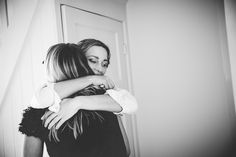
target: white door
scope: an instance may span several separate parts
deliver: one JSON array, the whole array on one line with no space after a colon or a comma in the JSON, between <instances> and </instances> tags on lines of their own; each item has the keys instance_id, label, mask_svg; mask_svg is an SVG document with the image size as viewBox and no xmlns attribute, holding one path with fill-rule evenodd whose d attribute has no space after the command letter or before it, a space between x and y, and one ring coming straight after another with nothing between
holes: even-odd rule
<instances>
[{"instance_id":1,"label":"white door","mask_svg":"<svg viewBox=\"0 0 236 157\"><path fill-rule=\"evenodd\" d=\"M100 40L106 44L109 48L111 52L111 59L109 67L107 73L107 75L111 77L115 83L119 87L128 89L127 72L127 66L126 57L124 49L123 27L122 23L116 20L99 15L89 12L84 11L64 5L62 7L62 12L63 32L64 42L70 42L77 43L81 40L87 38L92 38Z\"/></svg>"},{"instance_id":2,"label":"white door","mask_svg":"<svg viewBox=\"0 0 236 157\"><path fill-rule=\"evenodd\" d=\"M62 30L63 38L64 42L68 42L77 43L81 40L87 38L92 38L100 40L106 44L109 48L111 52L111 59L109 67L106 75L112 78L112 79L119 88L129 89L128 76L128 62L127 55L124 44L124 37L123 26L122 22L102 15L72 7L65 5L61 5L62 23ZM128 136L131 146L131 156L133 156L134 151L134 147L132 121L130 115L123 118L124 125L127 132Z\"/></svg>"}]
</instances>

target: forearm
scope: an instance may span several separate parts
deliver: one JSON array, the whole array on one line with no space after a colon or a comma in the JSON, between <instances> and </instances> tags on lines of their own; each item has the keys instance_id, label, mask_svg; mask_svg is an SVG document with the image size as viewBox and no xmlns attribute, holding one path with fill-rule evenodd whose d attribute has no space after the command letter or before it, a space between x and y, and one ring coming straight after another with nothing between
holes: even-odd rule
<instances>
[{"instance_id":1,"label":"forearm","mask_svg":"<svg viewBox=\"0 0 236 157\"><path fill-rule=\"evenodd\" d=\"M111 112L118 113L122 111L122 107L113 99L108 95L93 95L89 96L78 96L74 98L75 103L78 105L78 109L93 110L107 111Z\"/></svg>"},{"instance_id":2,"label":"forearm","mask_svg":"<svg viewBox=\"0 0 236 157\"><path fill-rule=\"evenodd\" d=\"M88 86L92 84L92 83L89 78L90 76L86 77L81 77L76 79L68 80L60 82L54 84L54 89L55 91L61 99L65 98L80 90L81 90Z\"/></svg>"},{"instance_id":3,"label":"forearm","mask_svg":"<svg viewBox=\"0 0 236 157\"><path fill-rule=\"evenodd\" d=\"M132 95L127 91L123 89L109 89L111 90L107 90L107 94L103 95L83 96L83 101L87 102L83 104L87 104L87 103L91 106L86 105L83 107L88 110L100 110L109 111L120 114L130 114L134 113L137 109L137 102L134 96ZM58 92L59 97L63 98L68 96L79 90L83 86L88 86L90 81L88 81L89 77L85 80L84 78L71 80L60 82L55 85L57 91L52 90L51 87L45 86L44 87L40 89L40 92L36 92L36 97L39 103L38 104L39 108L44 108L52 105L56 102L60 100L61 99L54 99L58 97L56 93ZM65 93L60 95L60 91L63 92ZM68 87L68 84L70 84L71 87ZM77 85L74 84L79 84ZM87 99L85 98L88 97Z\"/></svg>"},{"instance_id":4,"label":"forearm","mask_svg":"<svg viewBox=\"0 0 236 157\"><path fill-rule=\"evenodd\" d=\"M36 95L36 100L38 101L38 105L36 106L50 106L54 104L56 102L61 102L59 101L77 92L78 91L82 90L90 85L99 86L99 85L103 85L106 89L110 89L114 88L114 84L113 83L109 78L110 77L105 76L89 75L91 76L86 76L70 80L67 80L55 83L49 83L37 91L35 95Z\"/></svg>"},{"instance_id":5,"label":"forearm","mask_svg":"<svg viewBox=\"0 0 236 157\"><path fill-rule=\"evenodd\" d=\"M33 106L39 106L35 108L44 108L52 105L55 103L56 97L60 97L58 98L61 99L65 98L78 91L90 85L91 84L90 81L89 77L82 77L80 78L75 79L71 80L68 80L52 84L53 83L46 84L37 90L35 93L34 101L31 102Z\"/></svg>"}]
</instances>

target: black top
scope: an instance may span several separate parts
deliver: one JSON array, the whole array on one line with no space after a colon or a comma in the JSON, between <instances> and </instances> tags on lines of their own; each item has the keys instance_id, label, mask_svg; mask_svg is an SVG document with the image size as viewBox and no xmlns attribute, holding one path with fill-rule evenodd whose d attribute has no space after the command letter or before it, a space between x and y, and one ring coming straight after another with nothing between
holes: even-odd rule
<instances>
[{"instance_id":1,"label":"black top","mask_svg":"<svg viewBox=\"0 0 236 157\"><path fill-rule=\"evenodd\" d=\"M47 109L39 109L29 108L24 111L22 122L20 124L19 131L28 136L34 136L39 138L46 143L48 154L52 157L126 157L126 150L122 135L117 118L113 113L104 111L98 112L103 118L103 120L95 119L91 116L89 116L89 123L83 123L83 133L77 137L77 139L74 138L73 131L67 127L63 128L63 124L58 131L58 137L61 141L57 142L52 138L49 141L49 130L43 126L41 118ZM89 114L90 111L83 111Z\"/></svg>"},{"instance_id":2,"label":"black top","mask_svg":"<svg viewBox=\"0 0 236 157\"><path fill-rule=\"evenodd\" d=\"M24 111L22 120L19 126L19 131L28 136L34 136L39 138L46 143L47 150L50 157L127 157L126 153L126 149L122 134L119 125L118 120L116 115L111 112L101 111L96 112L101 115L102 119L98 118L94 115L94 111L81 110L68 120L69 122L73 122L75 116L82 113L83 115L82 121L83 125L83 133L76 138L74 137L73 132L65 123L59 128L58 133L59 142L56 142L52 137L49 141L49 130L43 126L41 118L48 109L36 109L29 107ZM75 95L82 95L84 94L78 93ZM100 92L95 92L98 93L103 94Z\"/></svg>"}]
</instances>

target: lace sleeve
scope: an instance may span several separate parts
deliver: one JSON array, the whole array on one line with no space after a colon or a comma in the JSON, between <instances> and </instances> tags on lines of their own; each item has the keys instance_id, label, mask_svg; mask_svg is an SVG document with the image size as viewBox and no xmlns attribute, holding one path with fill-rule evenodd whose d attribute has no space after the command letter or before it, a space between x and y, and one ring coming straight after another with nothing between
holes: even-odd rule
<instances>
[{"instance_id":1,"label":"lace sleeve","mask_svg":"<svg viewBox=\"0 0 236 157\"><path fill-rule=\"evenodd\" d=\"M47 128L46 128L42 125L42 121L41 118L47 109L35 109L31 107L30 107L25 110L24 111L21 123L19 125L19 131L24 134L28 136L33 136L41 138L39 139L44 139L45 136L47 132Z\"/></svg>"}]
</instances>

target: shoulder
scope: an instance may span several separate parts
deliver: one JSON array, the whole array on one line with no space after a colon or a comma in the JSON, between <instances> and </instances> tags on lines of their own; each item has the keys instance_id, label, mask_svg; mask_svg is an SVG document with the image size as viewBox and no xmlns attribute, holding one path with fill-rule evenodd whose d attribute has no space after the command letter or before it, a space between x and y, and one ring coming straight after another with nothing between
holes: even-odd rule
<instances>
[{"instance_id":1,"label":"shoulder","mask_svg":"<svg viewBox=\"0 0 236 157\"><path fill-rule=\"evenodd\" d=\"M37 109L30 107L26 109L23 112L21 123L19 125L19 131L24 134L28 136L43 137L43 133L45 130L45 128L43 127L41 118L45 112L47 110L45 109Z\"/></svg>"},{"instance_id":2,"label":"shoulder","mask_svg":"<svg viewBox=\"0 0 236 157\"><path fill-rule=\"evenodd\" d=\"M52 82L51 84L44 84L42 85L35 91L33 96L31 100L30 106L34 108L46 108L52 105L54 101L55 93L55 92L52 85L51 86Z\"/></svg>"},{"instance_id":3,"label":"shoulder","mask_svg":"<svg viewBox=\"0 0 236 157\"><path fill-rule=\"evenodd\" d=\"M40 109L35 108L31 107L29 107L24 110L23 111L23 115L22 119L25 120L23 119L30 120L34 120L32 119L36 120L40 119L43 114L44 114L47 109L48 108Z\"/></svg>"}]
</instances>

